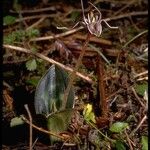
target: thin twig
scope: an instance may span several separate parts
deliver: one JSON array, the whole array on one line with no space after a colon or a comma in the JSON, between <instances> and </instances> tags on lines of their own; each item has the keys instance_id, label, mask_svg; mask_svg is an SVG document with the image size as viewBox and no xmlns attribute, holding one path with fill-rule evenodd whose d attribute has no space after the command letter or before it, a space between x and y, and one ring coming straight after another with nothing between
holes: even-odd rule
<instances>
[{"instance_id":1,"label":"thin twig","mask_svg":"<svg viewBox=\"0 0 150 150\"><path fill-rule=\"evenodd\" d=\"M101 51L102 50L100 50L94 46L90 44L88 45L94 50L92 51L96 51L106 62L110 65L110 62L109 61L104 55Z\"/></svg>"},{"instance_id":2,"label":"thin twig","mask_svg":"<svg viewBox=\"0 0 150 150\"><path fill-rule=\"evenodd\" d=\"M145 107L144 103L143 103L137 94L134 88L135 87L131 87L131 89L136 98L140 104L143 108Z\"/></svg>"},{"instance_id":3,"label":"thin twig","mask_svg":"<svg viewBox=\"0 0 150 150\"><path fill-rule=\"evenodd\" d=\"M32 150L33 149L38 140L38 137L37 137L32 146Z\"/></svg>"},{"instance_id":4,"label":"thin twig","mask_svg":"<svg viewBox=\"0 0 150 150\"><path fill-rule=\"evenodd\" d=\"M148 11L142 11L140 12L135 12L127 13L122 15L116 16L109 18L104 19L107 21L116 20L128 17L133 16L139 16L148 15Z\"/></svg>"},{"instance_id":5,"label":"thin twig","mask_svg":"<svg viewBox=\"0 0 150 150\"><path fill-rule=\"evenodd\" d=\"M85 53L86 49L87 46L90 39L91 34L89 32L86 39L86 40L82 48L82 50L78 59L74 70L70 76L69 78L69 82L67 87L64 93L64 101L62 105L62 109L65 109L69 93L74 81L76 76L76 72L77 72L82 62L82 59Z\"/></svg>"},{"instance_id":6,"label":"thin twig","mask_svg":"<svg viewBox=\"0 0 150 150\"><path fill-rule=\"evenodd\" d=\"M138 78L137 81L139 81L148 80L148 76L140 78Z\"/></svg>"},{"instance_id":7,"label":"thin twig","mask_svg":"<svg viewBox=\"0 0 150 150\"><path fill-rule=\"evenodd\" d=\"M141 126L147 118L147 115L145 115L140 122L136 128L131 132L129 136L132 136Z\"/></svg>"},{"instance_id":8,"label":"thin twig","mask_svg":"<svg viewBox=\"0 0 150 150\"><path fill-rule=\"evenodd\" d=\"M45 17L46 18L50 18L51 17L52 18L58 16L55 14L43 14L45 15L40 15L28 16L23 18L17 19L15 20L16 24L18 22L22 22L22 21L36 19Z\"/></svg>"},{"instance_id":9,"label":"thin twig","mask_svg":"<svg viewBox=\"0 0 150 150\"><path fill-rule=\"evenodd\" d=\"M73 69L58 62L52 59L47 57L42 54L39 53L35 53L30 50L24 48L11 45L8 45L4 44L3 47L6 48L22 52L34 55L37 57L38 57L46 61L56 65L62 68L67 71L72 72L73 72ZM94 82L92 80L92 79L87 76L84 75L78 72L76 72L76 75L89 82L90 83Z\"/></svg>"},{"instance_id":10,"label":"thin twig","mask_svg":"<svg viewBox=\"0 0 150 150\"><path fill-rule=\"evenodd\" d=\"M134 150L133 149L130 138L129 139L129 135L128 135L126 130L124 131L129 145L130 149L130 150Z\"/></svg>"},{"instance_id":11,"label":"thin twig","mask_svg":"<svg viewBox=\"0 0 150 150\"><path fill-rule=\"evenodd\" d=\"M148 32L148 30L144 30L144 31L140 33L127 42L123 47L124 48L131 43L136 39L143 35L144 34Z\"/></svg>"},{"instance_id":12,"label":"thin twig","mask_svg":"<svg viewBox=\"0 0 150 150\"><path fill-rule=\"evenodd\" d=\"M32 10L21 10L20 12L23 14L36 13L41 12L48 11L52 10L50 11L54 11L56 9L52 6L44 8L43 8ZM16 11L10 10L11 13L18 13Z\"/></svg>"},{"instance_id":13,"label":"thin twig","mask_svg":"<svg viewBox=\"0 0 150 150\"><path fill-rule=\"evenodd\" d=\"M29 109L27 104L24 105L24 106L27 112L29 119L29 123L30 127L29 132L30 132L29 137L29 150L32 150L32 117Z\"/></svg>"},{"instance_id":14,"label":"thin twig","mask_svg":"<svg viewBox=\"0 0 150 150\"><path fill-rule=\"evenodd\" d=\"M124 10L128 7L133 3L135 2L135 0L131 0L133 1L129 1L124 7L120 7L122 8L120 9L116 12L113 14L115 16L119 14L120 12L124 12L122 11Z\"/></svg>"},{"instance_id":15,"label":"thin twig","mask_svg":"<svg viewBox=\"0 0 150 150\"><path fill-rule=\"evenodd\" d=\"M64 138L64 137L54 133L50 131L48 131L35 125L32 123L32 125L31 123L32 127L40 131L41 132L54 136L63 140ZM26 118L23 116L21 116L24 121L28 124L30 124L30 121Z\"/></svg>"},{"instance_id":16,"label":"thin twig","mask_svg":"<svg viewBox=\"0 0 150 150\"><path fill-rule=\"evenodd\" d=\"M49 36L36 38L29 40L32 41L41 41L50 40L56 38L67 36L72 34L84 28L81 26L78 28L67 31L63 33L58 34L54 36Z\"/></svg>"},{"instance_id":17,"label":"thin twig","mask_svg":"<svg viewBox=\"0 0 150 150\"><path fill-rule=\"evenodd\" d=\"M26 27L26 31L31 30L29 29L34 28L42 22L43 22L46 17L43 17L41 18L36 22L27 28Z\"/></svg>"},{"instance_id":18,"label":"thin twig","mask_svg":"<svg viewBox=\"0 0 150 150\"><path fill-rule=\"evenodd\" d=\"M146 71L140 73L134 76L134 78L136 78L140 76L142 76L148 74L148 73L147 69Z\"/></svg>"},{"instance_id":19,"label":"thin twig","mask_svg":"<svg viewBox=\"0 0 150 150\"><path fill-rule=\"evenodd\" d=\"M90 38L90 42L94 42L94 43L106 45L111 46L112 45L112 41L104 39L99 37L94 36ZM75 34L74 33L73 37L80 40L86 40L86 39L85 35Z\"/></svg>"},{"instance_id":20,"label":"thin twig","mask_svg":"<svg viewBox=\"0 0 150 150\"><path fill-rule=\"evenodd\" d=\"M85 120L94 128L105 138L109 141L114 143L115 141L115 140L108 137L99 130L94 124L89 121Z\"/></svg>"}]
</instances>

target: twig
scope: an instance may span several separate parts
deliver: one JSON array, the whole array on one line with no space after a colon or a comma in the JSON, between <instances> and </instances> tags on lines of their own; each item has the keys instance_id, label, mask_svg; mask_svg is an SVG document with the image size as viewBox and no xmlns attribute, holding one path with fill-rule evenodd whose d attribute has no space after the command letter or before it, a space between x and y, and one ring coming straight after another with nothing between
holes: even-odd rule
<instances>
[{"instance_id":1,"label":"twig","mask_svg":"<svg viewBox=\"0 0 150 150\"><path fill-rule=\"evenodd\" d=\"M116 0L96 0L95 3L96 4L100 2L107 2L111 3L109 2L116 4L116 5L119 4L119 5L122 4L127 4L127 1L123 0L124 1Z\"/></svg>"},{"instance_id":2,"label":"twig","mask_svg":"<svg viewBox=\"0 0 150 150\"><path fill-rule=\"evenodd\" d=\"M131 4L135 2L135 0L133 0L129 2L123 7L113 14L115 16L119 14L120 12L124 12L122 11L131 5Z\"/></svg>"},{"instance_id":3,"label":"twig","mask_svg":"<svg viewBox=\"0 0 150 150\"><path fill-rule=\"evenodd\" d=\"M21 10L20 12L23 14L36 13L41 12L48 11L52 10L50 11L54 11L54 7L52 6L50 7L43 8L32 10ZM18 13L16 11L10 10L11 13Z\"/></svg>"},{"instance_id":4,"label":"twig","mask_svg":"<svg viewBox=\"0 0 150 150\"><path fill-rule=\"evenodd\" d=\"M90 44L88 45L101 56L110 66L110 62L108 60L101 51L97 48Z\"/></svg>"},{"instance_id":5,"label":"twig","mask_svg":"<svg viewBox=\"0 0 150 150\"><path fill-rule=\"evenodd\" d=\"M29 137L29 150L32 150L32 117L27 104L24 105L24 106L27 112L29 119L29 123L30 127L29 132L30 132Z\"/></svg>"},{"instance_id":6,"label":"twig","mask_svg":"<svg viewBox=\"0 0 150 150\"><path fill-rule=\"evenodd\" d=\"M40 131L41 132L54 136L63 140L64 138L64 137L56 134L50 131L48 131L35 125L32 123L32 125L31 123L32 127ZM24 121L28 124L30 124L30 121L23 116L21 116Z\"/></svg>"},{"instance_id":7,"label":"twig","mask_svg":"<svg viewBox=\"0 0 150 150\"><path fill-rule=\"evenodd\" d=\"M137 81L149 80L148 79L148 77L141 77L143 78L138 78Z\"/></svg>"},{"instance_id":8,"label":"twig","mask_svg":"<svg viewBox=\"0 0 150 150\"><path fill-rule=\"evenodd\" d=\"M134 76L134 78L136 78L140 76L142 76L149 73L147 72L149 71L146 71L142 72Z\"/></svg>"},{"instance_id":9,"label":"twig","mask_svg":"<svg viewBox=\"0 0 150 150\"><path fill-rule=\"evenodd\" d=\"M63 37L74 33L84 28L81 26L78 28L67 31L63 33L58 34L54 36L49 36L36 38L29 40L32 41L39 41L50 40L56 38Z\"/></svg>"},{"instance_id":10,"label":"twig","mask_svg":"<svg viewBox=\"0 0 150 150\"><path fill-rule=\"evenodd\" d=\"M147 115L145 115L140 122L136 128L131 132L129 136L132 136L141 126L147 118Z\"/></svg>"},{"instance_id":11,"label":"twig","mask_svg":"<svg viewBox=\"0 0 150 150\"><path fill-rule=\"evenodd\" d=\"M35 56L40 58L46 61L56 65L62 68L67 71L72 72L73 72L73 69L58 62L52 59L47 57L42 54L38 53L35 53L30 50L20 47L9 45L4 44L3 47L6 48L7 48L18 51L30 54L35 55ZM90 83L92 83L92 79L87 76L84 75L78 72L76 72L76 75L89 82Z\"/></svg>"},{"instance_id":12,"label":"twig","mask_svg":"<svg viewBox=\"0 0 150 150\"><path fill-rule=\"evenodd\" d=\"M118 94L118 93L123 91L124 90L120 88L120 89L115 92L114 92L110 95L107 97L106 98L107 101L110 101L112 97Z\"/></svg>"},{"instance_id":13,"label":"twig","mask_svg":"<svg viewBox=\"0 0 150 150\"><path fill-rule=\"evenodd\" d=\"M98 37L93 36L93 37L90 38L90 42L94 42L94 43L106 45L111 46L112 44L113 43L109 40L108 40ZM85 35L82 35L76 34L72 36L75 37L77 39L81 40L85 40L86 39Z\"/></svg>"},{"instance_id":14,"label":"twig","mask_svg":"<svg viewBox=\"0 0 150 150\"><path fill-rule=\"evenodd\" d=\"M44 15L37 15L25 17L20 19L16 19L15 22L17 23L18 22L22 22L22 21L36 19L45 17L46 18L53 17L51 18L56 17L56 14L46 14Z\"/></svg>"},{"instance_id":15,"label":"twig","mask_svg":"<svg viewBox=\"0 0 150 150\"><path fill-rule=\"evenodd\" d=\"M127 134L126 130L124 131L129 145L130 149L130 150L134 150L133 149L131 142L131 141L128 134Z\"/></svg>"},{"instance_id":16,"label":"twig","mask_svg":"<svg viewBox=\"0 0 150 150\"><path fill-rule=\"evenodd\" d=\"M5 81L3 79L3 86L7 86L5 87L9 88L10 91L13 91L15 89Z\"/></svg>"},{"instance_id":17,"label":"twig","mask_svg":"<svg viewBox=\"0 0 150 150\"><path fill-rule=\"evenodd\" d=\"M43 22L46 17L43 17L41 18L36 22L27 28L26 27L26 31L30 30L30 29L35 27L41 23L42 22Z\"/></svg>"},{"instance_id":18,"label":"twig","mask_svg":"<svg viewBox=\"0 0 150 150\"><path fill-rule=\"evenodd\" d=\"M109 141L111 142L115 142L116 141L112 139L103 134L94 124L89 121L85 120L94 128L105 138Z\"/></svg>"},{"instance_id":19,"label":"twig","mask_svg":"<svg viewBox=\"0 0 150 150\"><path fill-rule=\"evenodd\" d=\"M136 39L143 35L144 34L148 32L148 30L144 30L144 31L140 33L127 42L123 47L124 48L131 43Z\"/></svg>"},{"instance_id":20,"label":"twig","mask_svg":"<svg viewBox=\"0 0 150 150\"><path fill-rule=\"evenodd\" d=\"M139 16L148 15L148 11L143 11L139 12L134 12L128 13L121 15L109 18L104 19L107 21L116 20L128 17L133 16Z\"/></svg>"},{"instance_id":21,"label":"twig","mask_svg":"<svg viewBox=\"0 0 150 150\"><path fill-rule=\"evenodd\" d=\"M67 87L64 93L64 101L62 105L62 109L65 109L69 93L74 81L76 76L76 72L77 72L81 64L83 56L84 56L86 49L87 46L90 39L91 34L89 32L86 39L86 40L82 48L82 50L78 59L74 70L70 76L69 78L69 82Z\"/></svg>"},{"instance_id":22,"label":"twig","mask_svg":"<svg viewBox=\"0 0 150 150\"><path fill-rule=\"evenodd\" d=\"M32 150L33 149L38 140L38 137L37 137L32 146Z\"/></svg>"},{"instance_id":23,"label":"twig","mask_svg":"<svg viewBox=\"0 0 150 150\"><path fill-rule=\"evenodd\" d=\"M137 94L134 88L135 87L131 87L131 89L136 98L143 108L145 107L145 106Z\"/></svg>"}]
</instances>

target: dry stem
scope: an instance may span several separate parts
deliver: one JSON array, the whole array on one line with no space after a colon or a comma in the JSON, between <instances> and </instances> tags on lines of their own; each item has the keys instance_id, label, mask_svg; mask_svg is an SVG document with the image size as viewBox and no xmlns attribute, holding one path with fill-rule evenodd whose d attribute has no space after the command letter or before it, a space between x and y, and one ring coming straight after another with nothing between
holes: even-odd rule
<instances>
[{"instance_id":1,"label":"dry stem","mask_svg":"<svg viewBox=\"0 0 150 150\"><path fill-rule=\"evenodd\" d=\"M49 36L36 38L29 40L32 41L39 41L50 40L56 38L63 37L74 33L84 28L81 26L78 28L67 31L63 33L58 34L54 36Z\"/></svg>"},{"instance_id":2,"label":"dry stem","mask_svg":"<svg viewBox=\"0 0 150 150\"><path fill-rule=\"evenodd\" d=\"M27 124L31 124L32 127L42 132L56 137L62 139L64 139L64 137L56 134L50 131L48 131L33 124L34 123L30 123L30 121L23 116L21 116L22 118Z\"/></svg>"},{"instance_id":3,"label":"dry stem","mask_svg":"<svg viewBox=\"0 0 150 150\"><path fill-rule=\"evenodd\" d=\"M24 105L24 106L27 112L29 119L29 126L30 124L29 133L30 131L29 136L29 150L32 150L32 117L29 109L27 104Z\"/></svg>"},{"instance_id":4,"label":"dry stem","mask_svg":"<svg viewBox=\"0 0 150 150\"><path fill-rule=\"evenodd\" d=\"M5 45L4 43L3 47L6 48L22 52L34 55L37 57L38 57L46 61L56 65L62 68L67 71L72 72L73 72L73 69L58 62L52 59L47 57L42 54L38 53L34 53L30 50L23 48L11 45ZM76 72L76 75L89 82L90 83L92 83L92 79L91 79L87 76L84 75L78 72Z\"/></svg>"},{"instance_id":5,"label":"dry stem","mask_svg":"<svg viewBox=\"0 0 150 150\"><path fill-rule=\"evenodd\" d=\"M147 115L145 115L140 122L136 128L131 132L129 136L132 136L141 126L147 118Z\"/></svg>"},{"instance_id":6,"label":"dry stem","mask_svg":"<svg viewBox=\"0 0 150 150\"><path fill-rule=\"evenodd\" d=\"M133 149L130 138L129 139L129 135L128 135L126 130L124 131L129 145L130 149L130 150L134 150Z\"/></svg>"},{"instance_id":7,"label":"dry stem","mask_svg":"<svg viewBox=\"0 0 150 150\"><path fill-rule=\"evenodd\" d=\"M82 48L82 50L78 59L74 70L70 76L69 78L69 82L67 87L64 93L64 101L62 105L62 109L66 109L65 108L67 101L70 90L73 84L73 80L74 81L76 76L76 72L77 72L81 64L83 56L84 56L86 49L87 46L91 35L90 34L89 32L86 39L86 40Z\"/></svg>"}]
</instances>

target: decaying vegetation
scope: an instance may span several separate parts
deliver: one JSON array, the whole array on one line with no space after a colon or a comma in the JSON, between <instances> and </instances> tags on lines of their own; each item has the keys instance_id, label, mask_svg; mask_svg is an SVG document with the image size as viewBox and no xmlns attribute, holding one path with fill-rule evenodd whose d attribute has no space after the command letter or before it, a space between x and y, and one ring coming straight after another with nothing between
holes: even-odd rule
<instances>
[{"instance_id":1,"label":"decaying vegetation","mask_svg":"<svg viewBox=\"0 0 150 150\"><path fill-rule=\"evenodd\" d=\"M89 1L54 1L19 1L15 0L10 4L4 4L3 25L3 106L2 111L3 115L2 122L2 137L3 135L2 147L4 150L11 149L43 149L69 149L100 150L110 149L124 150L128 149L135 150L148 150L148 127L147 123L148 101L148 62L147 17L148 13L147 9L148 1L144 0L133 0L128 2L123 0L119 1L101 0Z\"/></svg>"}]
</instances>

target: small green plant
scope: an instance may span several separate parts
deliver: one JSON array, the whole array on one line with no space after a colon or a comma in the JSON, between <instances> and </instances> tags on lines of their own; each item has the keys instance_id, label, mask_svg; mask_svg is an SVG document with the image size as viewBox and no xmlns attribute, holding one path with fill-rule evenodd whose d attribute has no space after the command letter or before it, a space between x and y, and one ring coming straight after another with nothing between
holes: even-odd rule
<instances>
[{"instance_id":1,"label":"small green plant","mask_svg":"<svg viewBox=\"0 0 150 150\"><path fill-rule=\"evenodd\" d=\"M16 42L22 42L26 40L28 40L34 37L37 37L39 34L39 30L35 29L31 29L27 31L23 30L20 30L14 31L6 36L4 36L4 43L7 44L14 44Z\"/></svg>"},{"instance_id":2,"label":"small green plant","mask_svg":"<svg viewBox=\"0 0 150 150\"><path fill-rule=\"evenodd\" d=\"M72 11L71 14L71 20L73 21L77 21L75 20L79 17L80 13L77 11Z\"/></svg>"},{"instance_id":3,"label":"small green plant","mask_svg":"<svg viewBox=\"0 0 150 150\"><path fill-rule=\"evenodd\" d=\"M148 150L148 137L146 136L142 136L141 138L142 150Z\"/></svg>"},{"instance_id":4,"label":"small green plant","mask_svg":"<svg viewBox=\"0 0 150 150\"><path fill-rule=\"evenodd\" d=\"M16 117L12 118L10 123L10 127L15 127L13 126L21 125L25 123L22 119L21 117Z\"/></svg>"},{"instance_id":5,"label":"small green plant","mask_svg":"<svg viewBox=\"0 0 150 150\"><path fill-rule=\"evenodd\" d=\"M85 108L84 109L83 114L84 118L86 121L96 123L95 118L95 117L94 113L92 109L92 105L91 104L87 104Z\"/></svg>"},{"instance_id":6,"label":"small green plant","mask_svg":"<svg viewBox=\"0 0 150 150\"><path fill-rule=\"evenodd\" d=\"M124 146L125 144L122 140L118 140L115 142L115 146L116 150L126 150L126 147Z\"/></svg>"},{"instance_id":7,"label":"small green plant","mask_svg":"<svg viewBox=\"0 0 150 150\"><path fill-rule=\"evenodd\" d=\"M16 19L17 18L9 15L4 17L3 18L3 23L4 27L6 25L11 25L15 23Z\"/></svg>"},{"instance_id":8,"label":"small green plant","mask_svg":"<svg viewBox=\"0 0 150 150\"><path fill-rule=\"evenodd\" d=\"M35 105L36 114L41 114L47 117L47 126L50 131L52 131L57 134L66 130L71 120L72 109L74 104L74 90L72 87L71 89L69 93L69 94L65 108L66 109L62 109L62 106L64 102L63 99L64 92L68 83L68 73L61 68L57 67L59 66L52 65L41 79L38 84L36 88L35 95L35 101L34 105ZM50 135L51 143L58 140L58 139Z\"/></svg>"},{"instance_id":9,"label":"small green plant","mask_svg":"<svg viewBox=\"0 0 150 150\"><path fill-rule=\"evenodd\" d=\"M37 68L37 64L35 59L30 59L32 60L28 60L26 63L26 67L29 71L33 71Z\"/></svg>"},{"instance_id":10,"label":"small green plant","mask_svg":"<svg viewBox=\"0 0 150 150\"><path fill-rule=\"evenodd\" d=\"M144 82L141 84L137 84L135 85L135 89L138 94L142 96L144 96L144 92L148 90L148 85L146 81L144 84Z\"/></svg>"},{"instance_id":11,"label":"small green plant","mask_svg":"<svg viewBox=\"0 0 150 150\"><path fill-rule=\"evenodd\" d=\"M127 129L129 125L127 124L129 123L121 122L117 122L113 124L112 124L109 129L111 132L120 133L126 129L126 127Z\"/></svg>"}]
</instances>

